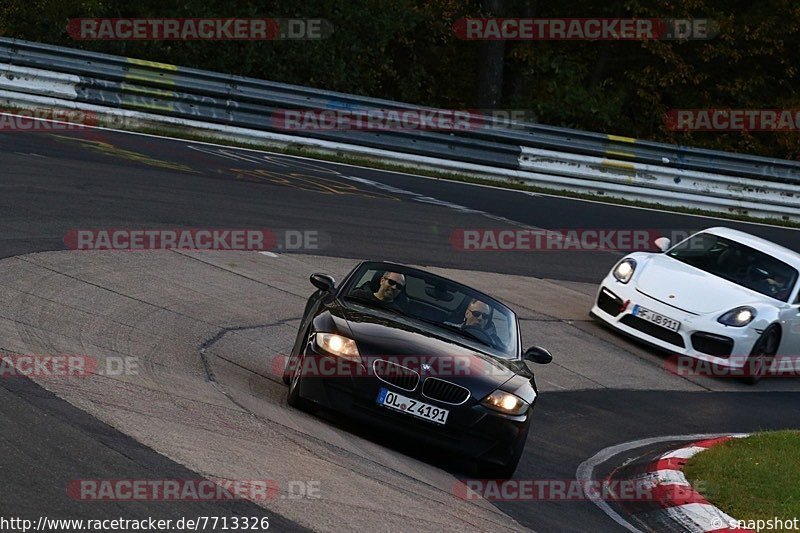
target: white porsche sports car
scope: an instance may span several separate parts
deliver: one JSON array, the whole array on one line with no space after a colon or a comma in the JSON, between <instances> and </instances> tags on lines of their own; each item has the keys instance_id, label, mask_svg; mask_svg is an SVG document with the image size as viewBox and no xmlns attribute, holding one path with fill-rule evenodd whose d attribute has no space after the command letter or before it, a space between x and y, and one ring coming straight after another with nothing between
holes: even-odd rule
<instances>
[{"instance_id":1,"label":"white porsche sports car","mask_svg":"<svg viewBox=\"0 0 800 533\"><path fill-rule=\"evenodd\" d=\"M749 368L740 374L751 384L768 372L776 356L796 360L800 353L800 286L798 282L800 254L766 240L732 229L717 227L699 232L671 247L669 239L661 238L654 241L661 253L637 252L629 254L616 264L601 284L590 315L624 333L674 354L696 358L718 367L726 367L732 370Z\"/></svg>"}]
</instances>

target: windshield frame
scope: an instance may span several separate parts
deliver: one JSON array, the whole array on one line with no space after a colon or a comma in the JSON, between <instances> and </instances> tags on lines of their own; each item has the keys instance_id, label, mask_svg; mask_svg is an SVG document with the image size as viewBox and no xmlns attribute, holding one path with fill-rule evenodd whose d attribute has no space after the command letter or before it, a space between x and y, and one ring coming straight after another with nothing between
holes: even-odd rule
<instances>
[{"instance_id":1,"label":"windshield frame","mask_svg":"<svg viewBox=\"0 0 800 533\"><path fill-rule=\"evenodd\" d=\"M475 337L467 334L461 334L443 324L394 309L390 306L375 306L374 308L404 317L440 331L450 339L455 337L463 340L471 346L475 345L480 346L480 350L503 359L522 359L521 336L518 316L510 307L496 299L478 290L457 281L423 270L395 263L385 262L366 261L358 265L347 277L336 291L335 298L341 302L351 302L370 307L362 302L358 298L350 299L349 294L367 270L378 270L398 272L407 276L437 280L452 286L470 298L477 298L496 308L495 312L499 311L507 313L510 317L509 326L513 328L512 337L513 346L509 346L504 350L486 344Z\"/></svg>"}]
</instances>

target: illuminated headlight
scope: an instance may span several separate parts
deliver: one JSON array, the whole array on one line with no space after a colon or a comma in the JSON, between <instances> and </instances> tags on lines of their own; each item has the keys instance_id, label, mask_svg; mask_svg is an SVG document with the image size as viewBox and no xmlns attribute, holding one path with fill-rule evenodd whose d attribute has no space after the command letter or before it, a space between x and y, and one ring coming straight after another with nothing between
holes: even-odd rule
<instances>
[{"instance_id":1,"label":"illuminated headlight","mask_svg":"<svg viewBox=\"0 0 800 533\"><path fill-rule=\"evenodd\" d=\"M510 415L518 415L523 414L527 411L529 404L520 398L512 394L500 390L496 390L484 399L481 404L491 409Z\"/></svg>"},{"instance_id":2,"label":"illuminated headlight","mask_svg":"<svg viewBox=\"0 0 800 533\"><path fill-rule=\"evenodd\" d=\"M315 341L318 346L327 353L355 361L360 361L360 355L354 340L336 334L326 333L316 333Z\"/></svg>"},{"instance_id":3,"label":"illuminated headlight","mask_svg":"<svg viewBox=\"0 0 800 533\"><path fill-rule=\"evenodd\" d=\"M628 283L630 280L635 270L636 266L636 261L632 259L624 259L612 271L615 278L619 281L623 283Z\"/></svg>"},{"instance_id":4,"label":"illuminated headlight","mask_svg":"<svg viewBox=\"0 0 800 533\"><path fill-rule=\"evenodd\" d=\"M718 318L718 322L725 325L737 327L741 327L747 325L756 317L757 313L755 309L751 307L743 306L744 307L739 307L727 312Z\"/></svg>"}]
</instances>

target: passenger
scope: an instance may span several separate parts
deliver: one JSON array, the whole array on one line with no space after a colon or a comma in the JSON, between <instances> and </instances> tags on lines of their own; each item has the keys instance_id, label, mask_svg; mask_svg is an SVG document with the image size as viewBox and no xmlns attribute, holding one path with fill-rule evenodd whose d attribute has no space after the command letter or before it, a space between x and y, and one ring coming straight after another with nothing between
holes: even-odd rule
<instances>
[{"instance_id":1,"label":"passenger","mask_svg":"<svg viewBox=\"0 0 800 533\"><path fill-rule=\"evenodd\" d=\"M474 298L470 303L465 313L464 323L463 326L475 326L485 330L490 323L491 317L491 309L488 304Z\"/></svg>"},{"instance_id":2,"label":"passenger","mask_svg":"<svg viewBox=\"0 0 800 533\"><path fill-rule=\"evenodd\" d=\"M465 312L464 321L458 326L463 329L469 327L481 329L491 340L493 346L499 349L504 349L504 344L497 335L495 326L492 320L492 310L490 306L481 300L476 299L472 299Z\"/></svg>"}]
</instances>

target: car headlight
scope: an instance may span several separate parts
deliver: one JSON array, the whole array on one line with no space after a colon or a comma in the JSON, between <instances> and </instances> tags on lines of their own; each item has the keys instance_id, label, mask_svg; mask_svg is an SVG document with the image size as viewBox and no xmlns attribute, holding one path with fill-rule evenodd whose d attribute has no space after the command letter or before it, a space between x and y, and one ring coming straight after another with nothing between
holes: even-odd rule
<instances>
[{"instance_id":1,"label":"car headlight","mask_svg":"<svg viewBox=\"0 0 800 533\"><path fill-rule=\"evenodd\" d=\"M360 356L355 341L349 338L340 335L329 333L316 333L315 337L315 341L318 346L326 352L331 354L358 362L360 361Z\"/></svg>"},{"instance_id":2,"label":"car headlight","mask_svg":"<svg viewBox=\"0 0 800 533\"><path fill-rule=\"evenodd\" d=\"M636 261L632 259L624 259L614 268L612 272L615 278L619 281L623 283L628 283L630 280L635 270L636 266Z\"/></svg>"},{"instance_id":3,"label":"car headlight","mask_svg":"<svg viewBox=\"0 0 800 533\"><path fill-rule=\"evenodd\" d=\"M484 399L481 404L491 409L510 415L520 415L527 411L529 404L515 395L500 390L496 390Z\"/></svg>"},{"instance_id":4,"label":"car headlight","mask_svg":"<svg viewBox=\"0 0 800 533\"><path fill-rule=\"evenodd\" d=\"M748 324L756 317L757 313L756 309L748 306L742 306L727 312L718 318L718 322L725 325L737 327L742 327Z\"/></svg>"}]
</instances>

